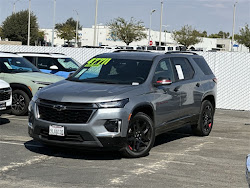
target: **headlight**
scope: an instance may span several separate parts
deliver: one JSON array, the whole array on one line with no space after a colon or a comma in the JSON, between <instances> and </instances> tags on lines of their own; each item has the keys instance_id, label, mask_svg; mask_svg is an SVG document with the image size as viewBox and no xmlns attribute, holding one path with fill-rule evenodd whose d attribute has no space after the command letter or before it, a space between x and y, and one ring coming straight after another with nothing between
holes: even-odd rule
<instances>
[{"instance_id":1,"label":"headlight","mask_svg":"<svg viewBox=\"0 0 250 188\"><path fill-rule=\"evenodd\" d=\"M53 83L49 82L37 81L32 81L33 83L43 85L51 85Z\"/></svg>"},{"instance_id":2,"label":"headlight","mask_svg":"<svg viewBox=\"0 0 250 188\"><path fill-rule=\"evenodd\" d=\"M123 108L129 101L129 99L122 99L124 100L112 101L108 102L104 102L98 103L98 106L101 108Z\"/></svg>"}]
</instances>

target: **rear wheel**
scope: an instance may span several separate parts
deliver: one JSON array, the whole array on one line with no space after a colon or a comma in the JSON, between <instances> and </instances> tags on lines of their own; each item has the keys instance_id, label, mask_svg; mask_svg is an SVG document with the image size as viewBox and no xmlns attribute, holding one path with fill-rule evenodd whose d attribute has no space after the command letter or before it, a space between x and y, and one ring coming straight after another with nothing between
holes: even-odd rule
<instances>
[{"instance_id":1,"label":"rear wheel","mask_svg":"<svg viewBox=\"0 0 250 188\"><path fill-rule=\"evenodd\" d=\"M202 102L201 111L199 118L198 123L197 125L192 125L192 130L195 135L202 136L207 136L209 135L211 131L213 126L214 112L215 110L213 106L210 101L206 100Z\"/></svg>"},{"instance_id":2,"label":"rear wheel","mask_svg":"<svg viewBox=\"0 0 250 188\"><path fill-rule=\"evenodd\" d=\"M152 120L149 116L143 113L139 112L132 118L129 124L127 135L127 140L126 145L123 149L122 152L125 157L135 158L138 157L146 156L149 152L153 145L155 140L155 132Z\"/></svg>"},{"instance_id":3,"label":"rear wheel","mask_svg":"<svg viewBox=\"0 0 250 188\"><path fill-rule=\"evenodd\" d=\"M28 107L30 100L29 96L23 91L21 90L14 90L12 94L12 114L19 116L24 115L27 113L28 109Z\"/></svg>"}]
</instances>

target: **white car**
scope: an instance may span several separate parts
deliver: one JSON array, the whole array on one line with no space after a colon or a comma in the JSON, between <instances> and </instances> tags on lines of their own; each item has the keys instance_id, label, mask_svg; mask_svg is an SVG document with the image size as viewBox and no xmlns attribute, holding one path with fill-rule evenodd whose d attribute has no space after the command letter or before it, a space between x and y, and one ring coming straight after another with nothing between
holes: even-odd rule
<instances>
[{"instance_id":1,"label":"white car","mask_svg":"<svg viewBox=\"0 0 250 188\"><path fill-rule=\"evenodd\" d=\"M0 116L1 114L10 113L11 109L12 101L12 90L9 84L6 82L2 80L0 80Z\"/></svg>"}]
</instances>

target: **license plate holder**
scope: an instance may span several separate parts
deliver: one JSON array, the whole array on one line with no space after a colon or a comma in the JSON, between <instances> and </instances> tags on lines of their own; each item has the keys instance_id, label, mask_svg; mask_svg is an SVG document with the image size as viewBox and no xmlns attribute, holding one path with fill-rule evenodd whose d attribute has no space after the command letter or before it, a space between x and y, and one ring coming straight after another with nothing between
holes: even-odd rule
<instances>
[{"instance_id":1,"label":"license plate holder","mask_svg":"<svg viewBox=\"0 0 250 188\"><path fill-rule=\"evenodd\" d=\"M49 135L54 136L63 136L61 137L65 136L65 130L63 126L54 125L50 125L49 128Z\"/></svg>"}]
</instances>

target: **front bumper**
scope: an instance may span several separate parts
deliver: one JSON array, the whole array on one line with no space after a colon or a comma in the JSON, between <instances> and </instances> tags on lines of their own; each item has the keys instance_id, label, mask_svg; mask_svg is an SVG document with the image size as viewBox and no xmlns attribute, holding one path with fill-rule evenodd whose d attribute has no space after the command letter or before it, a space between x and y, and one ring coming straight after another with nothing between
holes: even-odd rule
<instances>
[{"instance_id":1,"label":"front bumper","mask_svg":"<svg viewBox=\"0 0 250 188\"><path fill-rule=\"evenodd\" d=\"M7 106L6 109L2 110L0 110L0 115L5 114L7 114L11 112L11 106Z\"/></svg>"},{"instance_id":2,"label":"front bumper","mask_svg":"<svg viewBox=\"0 0 250 188\"><path fill-rule=\"evenodd\" d=\"M126 137L128 122L128 114L126 109L124 108L97 109L89 121L85 124L70 124L50 122L37 118L36 105L34 102L31 102L29 109L29 122L28 131L30 136L34 139L43 143L50 145L54 145L64 147L78 148L105 149L110 149L115 150L120 149L124 147L126 142ZM105 121L114 119L121 119L122 124L117 132L110 132L104 127ZM49 135L49 129L50 125L56 125L64 127L65 136L53 136Z\"/></svg>"}]
</instances>

